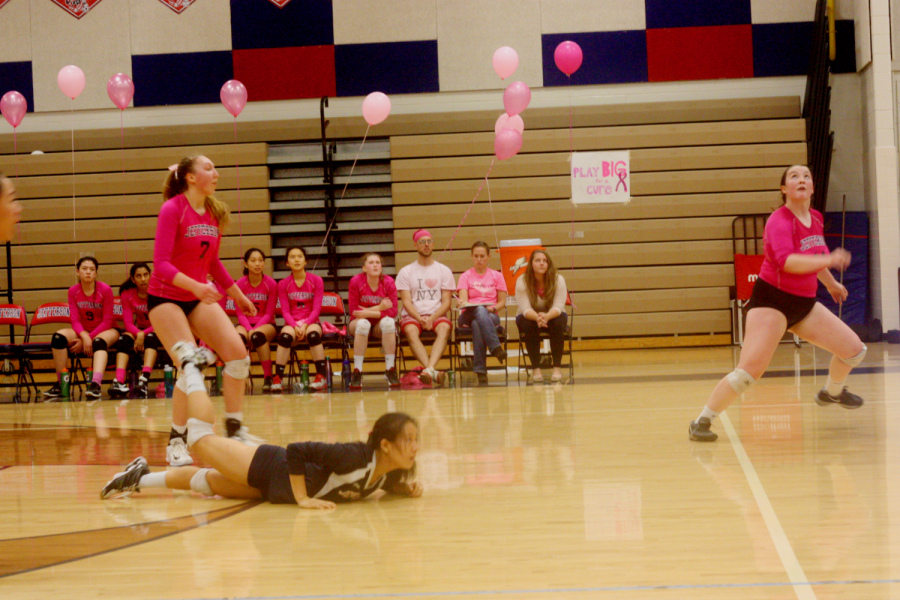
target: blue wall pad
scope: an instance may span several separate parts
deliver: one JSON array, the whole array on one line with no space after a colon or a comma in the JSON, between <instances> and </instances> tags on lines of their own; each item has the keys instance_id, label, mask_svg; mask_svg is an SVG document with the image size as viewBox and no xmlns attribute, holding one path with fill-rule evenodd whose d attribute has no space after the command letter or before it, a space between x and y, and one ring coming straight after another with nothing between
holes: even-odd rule
<instances>
[{"instance_id":1,"label":"blue wall pad","mask_svg":"<svg viewBox=\"0 0 900 600\"><path fill-rule=\"evenodd\" d=\"M542 59L544 87L569 85L569 78L558 69L554 61L554 51L561 42L568 40L575 42L581 47L584 57L581 67L571 77L571 84L575 85L644 82L648 81L647 42L645 30L554 34L542 35Z\"/></svg>"},{"instance_id":2,"label":"blue wall pad","mask_svg":"<svg viewBox=\"0 0 900 600\"><path fill-rule=\"evenodd\" d=\"M333 12L331 0L294 0L281 8L266 0L231 0L232 49L249 49L330 45L334 44L333 25Z\"/></svg>"},{"instance_id":3,"label":"blue wall pad","mask_svg":"<svg viewBox=\"0 0 900 600\"><path fill-rule=\"evenodd\" d=\"M725 25L751 24L751 0L645 0L646 22L647 29Z\"/></svg>"},{"instance_id":4,"label":"blue wall pad","mask_svg":"<svg viewBox=\"0 0 900 600\"><path fill-rule=\"evenodd\" d=\"M753 31L754 77L777 76L806 75L811 52L812 22L754 24ZM856 73L854 21L850 20L836 21L836 59L831 64L832 73Z\"/></svg>"},{"instance_id":5,"label":"blue wall pad","mask_svg":"<svg viewBox=\"0 0 900 600\"><path fill-rule=\"evenodd\" d=\"M866 212L847 212L844 246L852 255L850 268L843 273L843 284L847 288L849 295L843 306L842 319L847 324L867 324L867 315L869 278L868 280L869 220ZM824 230L827 247L831 250L841 245L841 237L842 217L841 213L826 213ZM838 314L838 307L823 284L819 283L817 299L835 314ZM836 280L840 281L840 272L831 271Z\"/></svg>"},{"instance_id":6,"label":"blue wall pad","mask_svg":"<svg viewBox=\"0 0 900 600\"><path fill-rule=\"evenodd\" d=\"M0 97L10 91L16 91L22 94L26 99L29 113L34 111L33 77L32 68L32 64L29 60L25 62L0 62Z\"/></svg>"},{"instance_id":7,"label":"blue wall pad","mask_svg":"<svg viewBox=\"0 0 900 600\"><path fill-rule=\"evenodd\" d=\"M337 96L364 96L374 91L380 91L386 94L439 92L437 40L421 41L339 45L335 46L335 66Z\"/></svg>"},{"instance_id":8,"label":"blue wall pad","mask_svg":"<svg viewBox=\"0 0 900 600\"><path fill-rule=\"evenodd\" d=\"M223 84L233 78L232 51L209 52L185 53L132 56L132 76L135 82L134 106L178 105L220 102L220 91Z\"/></svg>"}]
</instances>

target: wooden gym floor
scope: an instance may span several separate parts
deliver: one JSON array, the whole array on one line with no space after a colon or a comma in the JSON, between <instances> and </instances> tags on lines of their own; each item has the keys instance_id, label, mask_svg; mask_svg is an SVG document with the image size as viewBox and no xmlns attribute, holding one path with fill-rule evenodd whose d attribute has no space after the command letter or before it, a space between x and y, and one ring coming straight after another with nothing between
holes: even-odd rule
<instances>
[{"instance_id":1,"label":"wooden gym floor","mask_svg":"<svg viewBox=\"0 0 900 600\"><path fill-rule=\"evenodd\" d=\"M733 348L587 352L576 354L576 385L388 392L374 376L364 393L248 398L244 412L251 432L280 445L298 440L349 441L363 438L383 411L404 410L420 421L419 472L426 489L422 499L374 498L325 513L152 489L124 500L99 501L99 489L122 465L143 454L155 468L163 467L171 407L165 399L0 405L0 593L3 599L98 598L173 600L218 598L303 599L385 598L658 599L900 598L900 349L873 343L865 362L851 377L851 388L867 400L859 411L817 407L811 398L822 384L830 356L805 344L798 350L783 344L767 376L713 426L721 437L715 444L690 443L686 432L716 381L735 366Z\"/></svg>"}]
</instances>

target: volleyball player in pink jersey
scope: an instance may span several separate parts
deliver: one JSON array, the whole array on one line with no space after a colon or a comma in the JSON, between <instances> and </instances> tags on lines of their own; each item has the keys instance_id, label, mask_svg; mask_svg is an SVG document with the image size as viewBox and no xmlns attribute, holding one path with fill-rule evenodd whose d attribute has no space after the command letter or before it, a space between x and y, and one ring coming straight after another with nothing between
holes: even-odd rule
<instances>
[{"instance_id":1,"label":"volleyball player in pink jersey","mask_svg":"<svg viewBox=\"0 0 900 600\"><path fill-rule=\"evenodd\" d=\"M115 377L109 389L110 397L124 397L131 391L126 381L126 371L131 356L134 352L143 353L142 374L138 377L137 390L139 397L147 397L149 379L156 361L160 341L154 332L148 316L148 293L151 270L147 263L139 262L132 265L130 269L130 276L119 288L124 330L117 344L116 371Z\"/></svg>"},{"instance_id":2,"label":"volleyball player in pink jersey","mask_svg":"<svg viewBox=\"0 0 900 600\"><path fill-rule=\"evenodd\" d=\"M826 385L816 394L815 401L820 407L835 404L848 409L860 408L863 398L849 392L845 384L850 371L863 360L867 349L852 329L816 300L817 283L821 281L837 304L849 297L846 288L834 278L829 269L845 270L850 264L851 254L840 247L829 253L824 239L822 214L809 207L814 188L810 171L807 166L795 165L785 171L781 180L781 191L784 204L769 217L764 230L765 259L748 304L746 332L738 367L719 382L699 417L688 426L691 440L711 442L719 437L710 428L712 421L763 375L785 331L790 331L813 344L833 353Z\"/></svg>"},{"instance_id":3,"label":"volleyball player in pink jersey","mask_svg":"<svg viewBox=\"0 0 900 600\"><path fill-rule=\"evenodd\" d=\"M248 315L239 309L237 311L237 331L250 351L256 351L264 374L263 393L270 393L272 382L272 370L271 353L269 345L276 336L275 321L275 311L278 297L277 284L274 279L263 273L266 257L261 249L251 248L244 253L243 260L244 266L243 277L235 282L245 295L256 307L256 315Z\"/></svg>"},{"instance_id":4,"label":"volleyball player in pink jersey","mask_svg":"<svg viewBox=\"0 0 900 600\"><path fill-rule=\"evenodd\" d=\"M305 250L298 246L291 246L286 251L286 262L292 273L277 284L281 311L285 324L277 338L276 371L271 388L272 393L281 393L285 367L290 357L290 349L296 341L304 341L308 344L316 369L316 376L309 386L316 391L327 387L326 375L325 352L322 343L322 330L319 319L324 291L324 283L322 278L305 270L307 262Z\"/></svg>"},{"instance_id":5,"label":"volleyball player in pink jersey","mask_svg":"<svg viewBox=\"0 0 900 600\"><path fill-rule=\"evenodd\" d=\"M356 275L350 280L348 296L351 321L348 330L354 337L354 366L350 385L350 389L362 389L362 369L369 338L372 334L381 338L385 359L385 377L390 387L400 387L400 382L394 364L396 356L396 318L398 310L398 293L393 278L383 274L382 258L378 253L370 252L363 255L363 272Z\"/></svg>"},{"instance_id":6,"label":"volleyball player in pink jersey","mask_svg":"<svg viewBox=\"0 0 900 600\"><path fill-rule=\"evenodd\" d=\"M221 294L207 282L210 274L234 300L236 305L249 314L256 314L255 306L234 283L218 257L222 231L229 224L230 216L227 205L213 197L219 176L212 162L205 156L189 156L171 168L163 189L164 202L159 214L154 247L154 267L148 290L149 318L156 334L180 371L173 397L173 423L167 455L171 466L180 466L192 463L186 447L187 401L193 395L208 397L202 370L216 359L212 352L196 346L194 333L214 350L225 364L223 383L226 435L249 444L259 443L242 424L244 383L249 375L250 360L244 345L223 308L218 304Z\"/></svg>"},{"instance_id":7,"label":"volleyball player in pink jersey","mask_svg":"<svg viewBox=\"0 0 900 600\"><path fill-rule=\"evenodd\" d=\"M77 261L76 270L79 282L68 290L68 300L72 327L60 330L52 336L51 346L58 382L43 395L48 398L57 398L61 396L61 373L66 367L69 353L77 354L82 353L92 358L92 379L85 393L89 397L97 399L101 398L101 383L108 359L108 350L119 338L119 333L114 327L114 298L111 286L97 280L99 264L93 256L84 256Z\"/></svg>"}]
</instances>

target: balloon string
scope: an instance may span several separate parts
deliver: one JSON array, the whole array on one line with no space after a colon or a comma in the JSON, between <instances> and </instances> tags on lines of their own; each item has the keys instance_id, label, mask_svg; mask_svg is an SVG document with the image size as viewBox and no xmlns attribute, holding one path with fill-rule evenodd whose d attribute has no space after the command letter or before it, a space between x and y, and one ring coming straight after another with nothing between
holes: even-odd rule
<instances>
[{"instance_id":1,"label":"balloon string","mask_svg":"<svg viewBox=\"0 0 900 600\"><path fill-rule=\"evenodd\" d=\"M18 181L19 172L17 156L17 138L16 129L14 126L14 141L15 173L15 177Z\"/></svg>"},{"instance_id":2,"label":"balloon string","mask_svg":"<svg viewBox=\"0 0 900 600\"><path fill-rule=\"evenodd\" d=\"M126 275L128 272L129 267L128 256L128 245L127 222L127 213L128 207L126 197L126 185L125 181L126 167L126 163L124 143L124 110L120 110L120 117L121 144L122 152L122 162L123 184L123 207L125 211L124 217L124 227L125 249L124 254Z\"/></svg>"},{"instance_id":3,"label":"balloon string","mask_svg":"<svg viewBox=\"0 0 900 600\"><path fill-rule=\"evenodd\" d=\"M464 223L482 190L488 182L488 178L493 166L495 159L493 158L487 173L484 178L484 181L478 189L462 220L455 231L448 244L439 256L437 260L439 262L448 249L452 250L452 244L458 232Z\"/></svg>"},{"instance_id":4,"label":"balloon string","mask_svg":"<svg viewBox=\"0 0 900 600\"><path fill-rule=\"evenodd\" d=\"M570 140L570 155L569 160L570 178L571 176L571 164L574 152L572 107L571 90L571 76L567 74L568 82L569 116ZM575 210L576 206L573 199L572 204L571 229L571 239L572 249L570 274L574 276L575 260Z\"/></svg>"},{"instance_id":5,"label":"balloon string","mask_svg":"<svg viewBox=\"0 0 900 600\"><path fill-rule=\"evenodd\" d=\"M74 105L70 110L70 116L72 121L71 140L72 168L73 177L72 181L73 191L72 203L73 211L73 243L77 243L76 228L76 224L75 185L75 158L74 135Z\"/></svg>"},{"instance_id":6,"label":"balloon string","mask_svg":"<svg viewBox=\"0 0 900 600\"><path fill-rule=\"evenodd\" d=\"M494 232L495 233L496 247L499 251L499 239L498 232L496 224L492 207L491 195L490 190L489 182L486 177L486 185L488 196L489 204Z\"/></svg>"},{"instance_id":7,"label":"balloon string","mask_svg":"<svg viewBox=\"0 0 900 600\"><path fill-rule=\"evenodd\" d=\"M236 152L236 173L237 193L238 213L239 235L239 240L241 256L244 254L242 235L242 219L240 186L239 171L239 160ZM234 141L236 147L237 145L237 140L236 117L234 119Z\"/></svg>"},{"instance_id":8,"label":"balloon string","mask_svg":"<svg viewBox=\"0 0 900 600\"><path fill-rule=\"evenodd\" d=\"M351 169L339 200L343 200L345 194L357 162L358 158L365 143L371 125L367 125L367 128L360 146L352 164ZM326 244L330 232L336 220L338 209L339 211L339 206L335 206L335 213L327 229L318 253L314 262L313 271L316 268L318 260Z\"/></svg>"}]
</instances>

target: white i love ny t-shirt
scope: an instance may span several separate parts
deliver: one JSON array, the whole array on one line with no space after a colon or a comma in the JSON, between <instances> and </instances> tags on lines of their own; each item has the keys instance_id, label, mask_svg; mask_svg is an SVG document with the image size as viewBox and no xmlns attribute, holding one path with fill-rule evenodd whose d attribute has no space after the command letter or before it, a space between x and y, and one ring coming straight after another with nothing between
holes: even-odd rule
<instances>
[{"instance_id":1,"label":"white i love ny t-shirt","mask_svg":"<svg viewBox=\"0 0 900 600\"><path fill-rule=\"evenodd\" d=\"M454 276L449 268L441 263L435 262L428 266L422 266L416 261L400 270L396 279L396 287L398 291L409 290L413 304L420 315L427 315L434 314L439 308L441 304L441 292L445 290L456 291ZM408 315L403 309L401 316Z\"/></svg>"}]
</instances>

